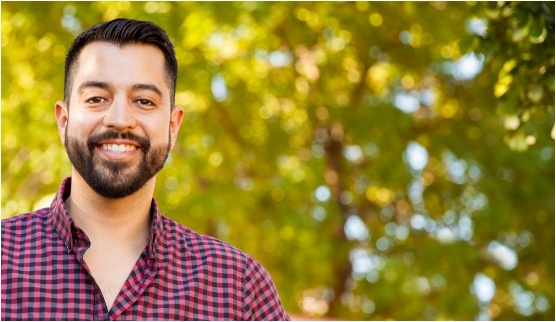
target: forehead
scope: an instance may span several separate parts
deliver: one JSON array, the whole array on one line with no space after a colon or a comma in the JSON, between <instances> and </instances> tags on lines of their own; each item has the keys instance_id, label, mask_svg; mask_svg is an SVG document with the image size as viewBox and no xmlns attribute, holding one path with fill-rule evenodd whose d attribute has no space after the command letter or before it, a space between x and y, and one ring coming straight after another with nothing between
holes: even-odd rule
<instances>
[{"instance_id":1,"label":"forehead","mask_svg":"<svg viewBox=\"0 0 556 322\"><path fill-rule=\"evenodd\" d=\"M118 46L114 44L103 42L94 42L85 46L82 50L76 62L74 73L74 85L72 90L76 89L80 83L90 81L99 81L106 82L115 86L131 86L137 83L152 83L168 91L168 87L165 81L165 61L161 50L154 46L141 44L137 45L132 45Z\"/></svg>"}]
</instances>

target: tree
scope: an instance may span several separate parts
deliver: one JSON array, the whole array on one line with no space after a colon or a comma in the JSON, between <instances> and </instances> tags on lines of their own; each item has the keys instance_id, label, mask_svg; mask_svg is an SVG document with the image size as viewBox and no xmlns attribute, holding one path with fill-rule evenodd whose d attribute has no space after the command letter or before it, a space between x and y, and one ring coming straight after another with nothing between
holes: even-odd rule
<instances>
[{"instance_id":1,"label":"tree","mask_svg":"<svg viewBox=\"0 0 556 322\"><path fill-rule=\"evenodd\" d=\"M404 2L400 3L256 2L150 2L42 3L2 3L2 213L4 218L48 204L62 177L69 175L70 166L56 130L52 104L62 96L64 55L76 34L97 22L121 16L152 21L166 29L175 45L180 66L176 99L187 111L178 142L165 169L159 175L155 195L163 213L193 229L219 238L253 255L271 272L286 309L292 313L344 319L554 319L554 4L549 2L521 3Z\"/></svg>"}]
</instances>

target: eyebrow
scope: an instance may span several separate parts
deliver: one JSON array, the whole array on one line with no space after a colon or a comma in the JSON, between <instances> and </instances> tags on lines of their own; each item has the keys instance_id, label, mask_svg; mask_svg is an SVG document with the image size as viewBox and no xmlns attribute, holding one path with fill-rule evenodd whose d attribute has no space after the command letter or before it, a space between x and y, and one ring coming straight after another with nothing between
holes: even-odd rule
<instances>
[{"instance_id":1,"label":"eyebrow","mask_svg":"<svg viewBox=\"0 0 556 322\"><path fill-rule=\"evenodd\" d=\"M87 81L83 83L78 87L77 92L78 94L82 94L85 90L85 89L93 87L98 88L107 89L111 88L109 84L105 82L95 81Z\"/></svg>"},{"instance_id":2,"label":"eyebrow","mask_svg":"<svg viewBox=\"0 0 556 322\"><path fill-rule=\"evenodd\" d=\"M94 87L95 88L99 88L107 90L111 87L108 83L99 81L86 81L79 86L77 90L78 94L82 94L85 90L85 89ZM137 83L139 84L134 84L132 87L133 90L149 90L155 92L159 97L163 97L162 91L156 86L152 84L151 84Z\"/></svg>"},{"instance_id":3,"label":"eyebrow","mask_svg":"<svg viewBox=\"0 0 556 322\"><path fill-rule=\"evenodd\" d=\"M162 91L156 86L152 84L148 84L138 83L139 84L134 84L132 87L133 90L149 90L155 92L158 96L162 98L163 96Z\"/></svg>"}]
</instances>

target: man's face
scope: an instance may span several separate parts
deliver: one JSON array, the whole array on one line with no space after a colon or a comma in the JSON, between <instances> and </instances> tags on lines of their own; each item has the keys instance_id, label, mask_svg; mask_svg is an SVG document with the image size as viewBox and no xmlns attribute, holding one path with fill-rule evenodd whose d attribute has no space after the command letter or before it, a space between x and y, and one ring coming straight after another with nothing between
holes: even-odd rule
<instances>
[{"instance_id":1,"label":"man's face","mask_svg":"<svg viewBox=\"0 0 556 322\"><path fill-rule=\"evenodd\" d=\"M57 117L60 131L64 137L64 143L70 160L74 168L95 192L107 198L121 198L131 195L145 185L162 167L175 141L184 111L178 106L171 111L170 102L170 90L166 81L163 54L157 47L146 45L130 45L122 47L102 42L95 42L85 46L79 56L73 82L69 107L60 102L57 105Z\"/></svg>"}]
</instances>

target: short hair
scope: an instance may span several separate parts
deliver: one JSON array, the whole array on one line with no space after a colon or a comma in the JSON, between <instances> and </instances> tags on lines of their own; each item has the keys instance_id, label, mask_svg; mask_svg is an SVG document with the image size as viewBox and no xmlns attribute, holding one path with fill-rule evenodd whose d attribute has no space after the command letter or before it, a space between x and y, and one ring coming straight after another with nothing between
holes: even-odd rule
<instances>
[{"instance_id":1,"label":"short hair","mask_svg":"<svg viewBox=\"0 0 556 322\"><path fill-rule=\"evenodd\" d=\"M117 18L108 22L98 24L89 29L84 31L75 39L66 56L65 69L64 94L64 99L68 107L71 94L71 90L76 67L78 63L78 57L85 46L94 42L105 42L116 45L120 47L139 44L154 45L162 51L165 61L166 77L170 91L170 96L171 108L174 107L178 65L173 45L169 39L165 31L160 27L152 22L121 18Z\"/></svg>"}]
</instances>

